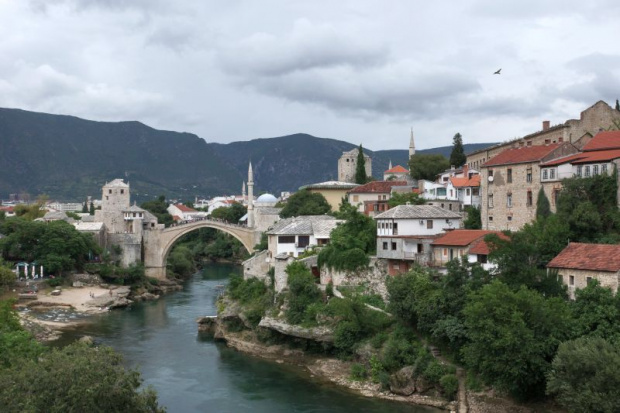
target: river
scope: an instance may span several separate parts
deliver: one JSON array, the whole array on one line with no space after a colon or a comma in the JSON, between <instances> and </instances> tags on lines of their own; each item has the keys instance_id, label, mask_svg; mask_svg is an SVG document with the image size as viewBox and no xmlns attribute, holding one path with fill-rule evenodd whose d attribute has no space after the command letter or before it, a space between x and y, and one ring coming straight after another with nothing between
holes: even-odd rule
<instances>
[{"instance_id":1,"label":"river","mask_svg":"<svg viewBox=\"0 0 620 413\"><path fill-rule=\"evenodd\" d=\"M117 310L97 316L94 322L64 334L59 344L68 343L83 335L91 335L98 344L109 345L124 355L128 365L139 369L146 383L157 390L160 402L170 413L213 412L246 412L267 413L316 412L421 413L442 412L440 410L362 397L315 380L300 368L266 361L240 353L199 334L195 320L199 316L216 314L215 301L232 271L241 271L239 266L213 264L196 274L184 285L184 290L166 295L158 301L136 304L125 310Z\"/></svg>"}]
</instances>

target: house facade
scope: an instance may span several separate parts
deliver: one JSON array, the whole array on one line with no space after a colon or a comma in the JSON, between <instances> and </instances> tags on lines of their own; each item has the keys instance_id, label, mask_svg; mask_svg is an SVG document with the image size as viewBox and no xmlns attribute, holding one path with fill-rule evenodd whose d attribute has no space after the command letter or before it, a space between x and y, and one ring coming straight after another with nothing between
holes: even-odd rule
<instances>
[{"instance_id":1,"label":"house facade","mask_svg":"<svg viewBox=\"0 0 620 413\"><path fill-rule=\"evenodd\" d=\"M328 181L326 182L318 183L300 187L299 190L307 190L312 193L318 193L322 195L330 205L333 211L339 210L342 200L347 197L348 192L361 185L355 183L334 181Z\"/></svg>"},{"instance_id":2,"label":"house facade","mask_svg":"<svg viewBox=\"0 0 620 413\"><path fill-rule=\"evenodd\" d=\"M339 224L343 221L328 215L316 215L314 216L302 216L283 219L274 224L272 228L266 232L268 239L268 249L270 258L280 256L287 256L298 257L301 253L305 252L308 247L325 245L329 243L331 231Z\"/></svg>"},{"instance_id":3,"label":"house facade","mask_svg":"<svg viewBox=\"0 0 620 413\"><path fill-rule=\"evenodd\" d=\"M537 197L541 186L541 165L554 159L565 157L578 153L577 147L569 143L556 143L547 145L526 146L513 149L507 149L482 165L481 172L481 208L482 228L488 230L517 230L535 219ZM545 193L550 200L555 196L551 193Z\"/></svg>"},{"instance_id":4,"label":"house facade","mask_svg":"<svg viewBox=\"0 0 620 413\"><path fill-rule=\"evenodd\" d=\"M449 261L466 257L468 262L481 262L481 264L487 264L488 248L484 242L484 236L498 232L494 231L462 229L455 229L455 230L447 232L436 239L432 243L432 248L433 254L432 265L438 267L445 267ZM486 248L486 255L480 251L471 252L472 247L476 246L480 248L479 243L483 243ZM470 255L476 255L475 261L471 260Z\"/></svg>"},{"instance_id":5,"label":"house facade","mask_svg":"<svg viewBox=\"0 0 620 413\"><path fill-rule=\"evenodd\" d=\"M348 195L348 200L350 204L357 207L359 212L372 217L389 209L388 202L391 197L393 187L407 186L407 181L374 181L363 185L361 185L351 190Z\"/></svg>"},{"instance_id":6,"label":"house facade","mask_svg":"<svg viewBox=\"0 0 620 413\"><path fill-rule=\"evenodd\" d=\"M576 290L584 288L593 280L597 280L601 286L609 288L615 293L618 291L618 286L620 278L620 245L576 243L572 242L546 265L548 269L554 269L558 271L558 275L563 283L567 286L570 297L574 300Z\"/></svg>"},{"instance_id":7,"label":"house facade","mask_svg":"<svg viewBox=\"0 0 620 413\"><path fill-rule=\"evenodd\" d=\"M190 221L202 217L206 216L206 212L198 211L180 203L175 204L170 204L167 209L168 213L173 216L174 221Z\"/></svg>"},{"instance_id":8,"label":"house facade","mask_svg":"<svg viewBox=\"0 0 620 413\"><path fill-rule=\"evenodd\" d=\"M428 266L432 258L432 250L431 245L434 239L445 231L460 228L462 224L462 218L460 214L437 207L426 205L400 205L376 216L377 230L377 258L388 259L389 274L393 275L407 271L416 263Z\"/></svg>"}]
</instances>

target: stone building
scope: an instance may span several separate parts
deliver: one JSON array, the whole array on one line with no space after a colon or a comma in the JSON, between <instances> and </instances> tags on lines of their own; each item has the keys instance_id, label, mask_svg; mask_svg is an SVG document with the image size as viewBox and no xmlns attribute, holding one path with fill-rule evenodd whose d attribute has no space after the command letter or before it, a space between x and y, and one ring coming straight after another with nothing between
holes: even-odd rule
<instances>
[{"instance_id":1,"label":"stone building","mask_svg":"<svg viewBox=\"0 0 620 413\"><path fill-rule=\"evenodd\" d=\"M618 290L620 275L620 245L576 243L571 243L547 264L547 268L557 270L562 282L567 286L570 297L574 300L576 289L584 288L593 280L597 280L602 287L609 287L615 294Z\"/></svg>"},{"instance_id":2,"label":"stone building","mask_svg":"<svg viewBox=\"0 0 620 413\"><path fill-rule=\"evenodd\" d=\"M356 168L359 149L357 148L343 153L338 162L338 181L343 182L355 183ZM365 152L364 154L366 175L369 177L372 176L372 159Z\"/></svg>"},{"instance_id":3,"label":"stone building","mask_svg":"<svg viewBox=\"0 0 620 413\"><path fill-rule=\"evenodd\" d=\"M506 142L467 154L467 165L471 168L477 168L506 149L567 142L573 144L580 149L597 133L602 130L620 130L620 111L615 110L603 101L599 101L580 113L580 119L570 119L558 125L551 126L549 121L542 121L542 130L511 141Z\"/></svg>"},{"instance_id":4,"label":"stone building","mask_svg":"<svg viewBox=\"0 0 620 413\"><path fill-rule=\"evenodd\" d=\"M539 190L542 186L540 178L541 164L559 158L578 153L577 147L567 142L543 145L525 146L505 150L482 165L481 170L481 180L483 184L481 194L481 208L482 228L488 230L516 230L535 219L537 198ZM546 193L547 198L552 199L553 194Z\"/></svg>"},{"instance_id":5,"label":"stone building","mask_svg":"<svg viewBox=\"0 0 620 413\"><path fill-rule=\"evenodd\" d=\"M348 201L352 206L356 206L359 212L372 217L380 213L389 209L388 202L391 197L393 187L403 187L408 185L407 181L373 181L363 185L357 186L350 191L348 195Z\"/></svg>"}]
</instances>

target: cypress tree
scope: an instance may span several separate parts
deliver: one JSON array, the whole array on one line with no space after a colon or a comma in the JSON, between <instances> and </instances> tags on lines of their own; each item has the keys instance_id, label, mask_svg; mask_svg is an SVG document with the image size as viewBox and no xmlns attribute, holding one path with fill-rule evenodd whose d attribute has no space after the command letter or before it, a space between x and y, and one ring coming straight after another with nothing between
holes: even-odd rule
<instances>
[{"instance_id":1,"label":"cypress tree","mask_svg":"<svg viewBox=\"0 0 620 413\"><path fill-rule=\"evenodd\" d=\"M83 204L82 213L88 213L88 201L86 200Z\"/></svg>"},{"instance_id":2,"label":"cypress tree","mask_svg":"<svg viewBox=\"0 0 620 413\"><path fill-rule=\"evenodd\" d=\"M550 204L548 199L542 187L541 187L539 191L538 196L536 208L536 220L543 220L552 214L551 213Z\"/></svg>"},{"instance_id":3,"label":"cypress tree","mask_svg":"<svg viewBox=\"0 0 620 413\"><path fill-rule=\"evenodd\" d=\"M91 200L89 212L90 215L95 215L95 209L94 204Z\"/></svg>"},{"instance_id":4,"label":"cypress tree","mask_svg":"<svg viewBox=\"0 0 620 413\"><path fill-rule=\"evenodd\" d=\"M368 182L368 176L366 175L365 164L365 159L362 146L360 143L357 159L356 166L355 183L360 184L364 184Z\"/></svg>"},{"instance_id":5,"label":"cypress tree","mask_svg":"<svg viewBox=\"0 0 620 413\"><path fill-rule=\"evenodd\" d=\"M618 99L616 99L615 109L619 111L620 111L620 103Z\"/></svg>"},{"instance_id":6,"label":"cypress tree","mask_svg":"<svg viewBox=\"0 0 620 413\"><path fill-rule=\"evenodd\" d=\"M462 137L460 133L456 133L453 138L453 146L452 151L450 157L450 165L454 166L458 168L466 163L466 156L464 152Z\"/></svg>"}]
</instances>

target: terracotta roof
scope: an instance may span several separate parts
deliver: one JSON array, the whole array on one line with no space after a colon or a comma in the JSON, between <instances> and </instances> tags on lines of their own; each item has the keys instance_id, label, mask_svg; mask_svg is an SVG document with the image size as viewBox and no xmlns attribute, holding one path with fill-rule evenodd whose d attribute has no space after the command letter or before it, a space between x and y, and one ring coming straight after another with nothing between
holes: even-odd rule
<instances>
[{"instance_id":1,"label":"terracotta roof","mask_svg":"<svg viewBox=\"0 0 620 413\"><path fill-rule=\"evenodd\" d=\"M582 149L584 151L594 151L610 149L620 149L620 131L603 131L594 136Z\"/></svg>"},{"instance_id":2,"label":"terracotta roof","mask_svg":"<svg viewBox=\"0 0 620 413\"><path fill-rule=\"evenodd\" d=\"M469 250L469 254L489 255L490 251L489 245L485 241L483 236L472 244ZM509 240L509 237L504 234L500 232L496 232L500 239ZM489 231L493 233L495 231Z\"/></svg>"},{"instance_id":3,"label":"terracotta roof","mask_svg":"<svg viewBox=\"0 0 620 413\"><path fill-rule=\"evenodd\" d=\"M357 187L351 190L350 193L390 193L393 186L403 186L407 185L407 181L373 181L371 182Z\"/></svg>"},{"instance_id":4,"label":"terracotta roof","mask_svg":"<svg viewBox=\"0 0 620 413\"><path fill-rule=\"evenodd\" d=\"M616 272L620 270L620 245L599 244L571 243L546 265L550 268L562 268L611 272Z\"/></svg>"},{"instance_id":5,"label":"terracotta roof","mask_svg":"<svg viewBox=\"0 0 620 413\"><path fill-rule=\"evenodd\" d=\"M179 203L174 205L182 212L197 212L195 209L191 208Z\"/></svg>"},{"instance_id":6,"label":"terracotta roof","mask_svg":"<svg viewBox=\"0 0 620 413\"><path fill-rule=\"evenodd\" d=\"M399 165L385 171L384 173L409 173L409 170L408 170L403 167Z\"/></svg>"},{"instance_id":7,"label":"terracotta roof","mask_svg":"<svg viewBox=\"0 0 620 413\"><path fill-rule=\"evenodd\" d=\"M0 206L0 211L12 212L14 211L14 207L12 206Z\"/></svg>"},{"instance_id":8,"label":"terracotta roof","mask_svg":"<svg viewBox=\"0 0 620 413\"><path fill-rule=\"evenodd\" d=\"M450 178L450 180L453 186L458 188L459 187L479 187L480 185L480 180L481 178L479 174L475 174L477 175L473 175L471 178L463 177L454 177Z\"/></svg>"},{"instance_id":9,"label":"terracotta roof","mask_svg":"<svg viewBox=\"0 0 620 413\"><path fill-rule=\"evenodd\" d=\"M570 156L553 160L542 164L542 166L554 166L567 163L576 164L583 164L610 161L615 159L620 158L620 149L614 149L610 150L604 150L587 152L575 154Z\"/></svg>"},{"instance_id":10,"label":"terracotta roof","mask_svg":"<svg viewBox=\"0 0 620 413\"><path fill-rule=\"evenodd\" d=\"M495 231L481 230L455 229L455 230L447 232L439 238L432 242L433 245L452 246L466 246L486 235L492 233L496 233Z\"/></svg>"},{"instance_id":11,"label":"terracotta roof","mask_svg":"<svg viewBox=\"0 0 620 413\"><path fill-rule=\"evenodd\" d=\"M482 165L484 167L532 162L539 161L561 145L562 144L555 144L541 145L527 146L505 150Z\"/></svg>"}]
</instances>

